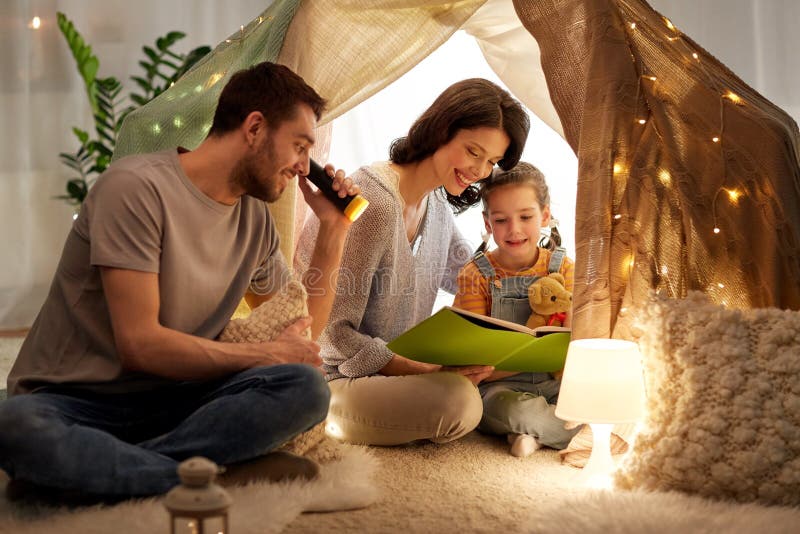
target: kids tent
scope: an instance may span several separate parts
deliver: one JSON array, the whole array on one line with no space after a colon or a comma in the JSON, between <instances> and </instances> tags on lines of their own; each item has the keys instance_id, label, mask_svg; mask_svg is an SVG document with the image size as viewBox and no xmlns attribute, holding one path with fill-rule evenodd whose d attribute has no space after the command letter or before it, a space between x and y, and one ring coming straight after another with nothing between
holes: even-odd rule
<instances>
[{"instance_id":1,"label":"kids tent","mask_svg":"<svg viewBox=\"0 0 800 534\"><path fill-rule=\"evenodd\" d=\"M693 289L707 294L712 301L736 308L768 307L800 309L800 167L797 125L788 115L760 95L642 0L504 0L443 2L432 0L278 0L219 46L172 87L125 119L114 157L181 145L192 149L208 132L219 92L233 72L263 60L277 61L292 68L330 102L318 132L323 160L328 130L324 125L400 77L461 28L475 37L490 65L515 96L570 144L578 159L573 337L629 337L635 310L653 290L678 299ZM290 258L296 219L294 191L272 207L286 246L284 253Z\"/></svg>"}]
</instances>

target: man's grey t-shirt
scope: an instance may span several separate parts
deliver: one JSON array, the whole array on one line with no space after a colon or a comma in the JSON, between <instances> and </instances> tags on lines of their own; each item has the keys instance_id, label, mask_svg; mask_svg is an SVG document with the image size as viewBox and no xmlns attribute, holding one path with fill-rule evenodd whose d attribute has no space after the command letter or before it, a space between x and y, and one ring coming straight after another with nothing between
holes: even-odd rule
<instances>
[{"instance_id":1,"label":"man's grey t-shirt","mask_svg":"<svg viewBox=\"0 0 800 534\"><path fill-rule=\"evenodd\" d=\"M11 394L25 393L45 385L66 383L102 392L124 392L146 389L167 383L165 379L123 370L115 347L110 318L100 276L100 266L157 273L160 296L159 321L162 326L204 338L214 339L228 322L248 287L258 295L278 290L290 276L279 247L279 239L265 202L245 195L232 206L217 203L199 190L182 171L176 149L153 154L130 156L115 162L91 189L68 236L50 291L10 373L8 385Z\"/></svg>"}]
</instances>

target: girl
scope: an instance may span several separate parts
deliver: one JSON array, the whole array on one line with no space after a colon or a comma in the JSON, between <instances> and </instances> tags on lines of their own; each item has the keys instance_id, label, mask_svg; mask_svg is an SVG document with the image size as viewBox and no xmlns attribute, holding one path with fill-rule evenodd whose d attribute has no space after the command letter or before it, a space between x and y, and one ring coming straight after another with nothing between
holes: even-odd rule
<instances>
[{"instance_id":1,"label":"girl","mask_svg":"<svg viewBox=\"0 0 800 534\"><path fill-rule=\"evenodd\" d=\"M468 79L448 87L414 123L406 136L392 143L389 161L363 167L352 176L371 205L351 227L345 246L336 295L329 322L319 341L332 396L328 418L328 433L353 443L391 445L426 439L441 443L456 439L475 429L481 417L481 400L475 385L492 372L491 366L460 367L443 373L440 366L413 361L392 353L385 344L430 315L439 287L455 293L457 272L471 256L470 246L455 228L453 214L479 201L479 194L474 183L489 176L495 164L507 169L517 164L529 130L528 114L507 92L485 79ZM301 234L296 257L299 272L309 261L320 223L311 217Z\"/></svg>"},{"instance_id":2,"label":"girl","mask_svg":"<svg viewBox=\"0 0 800 534\"><path fill-rule=\"evenodd\" d=\"M543 174L533 165L522 162L509 171L497 172L482 184L480 192L484 210L483 215L487 234L493 235L497 249L484 254L485 241L470 263L463 268L458 277L458 291L453 306L480 314L525 324L531 312L528 300L528 286L537 278L557 271L564 276L566 290L573 292L574 262L565 256L557 229L552 225L550 237L539 240L541 229L550 226L549 192ZM525 457L542 445L563 449L577 430L565 430L563 421L555 417L554 413L560 382L548 373L515 373L496 371L479 386L483 404L483 416L478 429L487 433L508 435L512 455ZM569 312L564 324L569 326Z\"/></svg>"}]
</instances>

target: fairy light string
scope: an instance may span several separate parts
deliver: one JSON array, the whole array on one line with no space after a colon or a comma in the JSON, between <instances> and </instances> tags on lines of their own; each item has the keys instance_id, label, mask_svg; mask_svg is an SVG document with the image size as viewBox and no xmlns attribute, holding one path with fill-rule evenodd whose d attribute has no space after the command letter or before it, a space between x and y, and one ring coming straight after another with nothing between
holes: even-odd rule
<instances>
[{"instance_id":1,"label":"fairy light string","mask_svg":"<svg viewBox=\"0 0 800 534\"><path fill-rule=\"evenodd\" d=\"M662 17L666 35L653 35L658 31L658 27L650 27L642 21L633 19L634 10L630 9L624 0L618 0L621 10L628 17L623 26L629 42L633 42L642 31L649 31L649 37L654 40L665 40L682 48L689 70L696 70L708 84L709 89L719 94L719 107L718 124L713 133L706 139L718 147L721 176L720 184L711 201L711 232L716 236L722 237L725 233L720 224L719 215L719 202L725 202L736 208L746 194L735 185L728 183L728 171L725 153L726 146L725 137L726 108L731 105L740 106L746 105L745 101L731 89L720 86L718 79L710 73L700 53L675 25L667 17ZM646 62L638 59L631 48L631 55L635 70L640 70L637 80L634 116L635 125L639 127L647 126L658 137L663 139L656 125L650 120L652 112L647 100L652 97L658 99L658 73L647 72ZM627 178L628 165L615 155L612 164L612 175L615 181ZM669 169L659 169L656 177L662 185L668 188L674 185ZM659 278L666 279L669 291L675 291L666 266L652 266L658 272L654 272ZM635 264L635 255L632 251L623 261L623 272L627 274L629 281ZM612 206L612 224L620 222L623 218L618 206ZM723 290L726 285L720 282L710 284L709 289ZM645 89L643 83L651 84Z\"/></svg>"}]
</instances>

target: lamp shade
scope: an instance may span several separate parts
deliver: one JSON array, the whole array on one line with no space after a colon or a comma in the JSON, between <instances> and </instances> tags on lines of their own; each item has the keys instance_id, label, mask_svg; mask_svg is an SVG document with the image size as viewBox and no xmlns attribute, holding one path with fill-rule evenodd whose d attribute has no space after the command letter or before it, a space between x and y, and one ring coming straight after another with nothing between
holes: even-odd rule
<instances>
[{"instance_id":1,"label":"lamp shade","mask_svg":"<svg viewBox=\"0 0 800 534\"><path fill-rule=\"evenodd\" d=\"M644 389L641 358L638 348L635 342L613 339L583 339L570 342L555 415L563 420L588 423L601 423L610 424L635 422L644 415Z\"/></svg>"}]
</instances>

